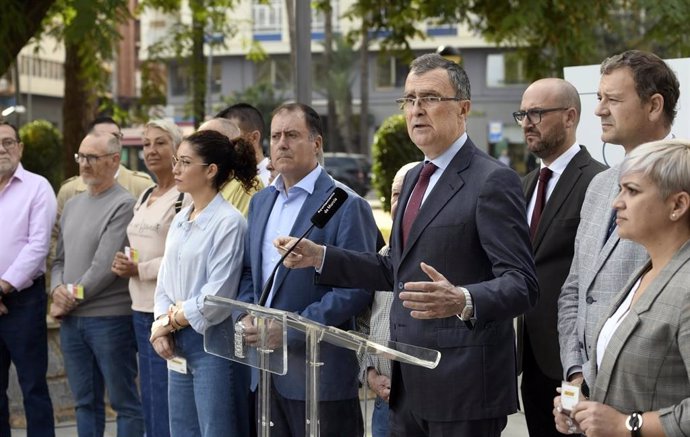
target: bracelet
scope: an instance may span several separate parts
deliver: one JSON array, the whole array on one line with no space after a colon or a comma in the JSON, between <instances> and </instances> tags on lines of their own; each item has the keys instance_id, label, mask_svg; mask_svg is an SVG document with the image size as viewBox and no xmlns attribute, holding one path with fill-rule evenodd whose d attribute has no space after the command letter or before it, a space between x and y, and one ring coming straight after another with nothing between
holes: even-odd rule
<instances>
[{"instance_id":1,"label":"bracelet","mask_svg":"<svg viewBox=\"0 0 690 437\"><path fill-rule=\"evenodd\" d=\"M170 319L171 325L174 330L177 331L183 328L184 326L180 323L177 320L177 314L178 314L180 310L176 308L172 315Z\"/></svg>"}]
</instances>

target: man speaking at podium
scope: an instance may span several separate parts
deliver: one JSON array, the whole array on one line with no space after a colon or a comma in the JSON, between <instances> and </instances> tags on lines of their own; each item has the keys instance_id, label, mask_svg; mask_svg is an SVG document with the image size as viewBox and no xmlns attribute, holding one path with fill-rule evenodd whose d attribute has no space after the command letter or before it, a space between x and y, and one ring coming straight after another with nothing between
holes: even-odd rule
<instances>
[{"instance_id":1,"label":"man speaking at podium","mask_svg":"<svg viewBox=\"0 0 690 437\"><path fill-rule=\"evenodd\" d=\"M432 370L393 362L390 400L390 429L393 436L499 437L507 422L507 415L517 411L514 318L534 305L539 294L531 251L521 184L517 174L475 147L464 130L470 106L470 89L468 77L462 67L435 54L427 54L413 61L405 86L405 95L398 100L405 114L409 137L425 155L425 162L407 172L392 229L390 254L386 256L343 249L303 240L285 260L287 267L315 267L320 273L319 284L394 290L395 296L390 315L391 340L437 350L442 354L438 367ZM295 239L288 237L275 240L279 247L290 247Z\"/></svg>"},{"instance_id":2,"label":"man speaking at podium","mask_svg":"<svg viewBox=\"0 0 690 437\"><path fill-rule=\"evenodd\" d=\"M293 103L280 106L274 111L270 134L271 160L279 175L271 186L254 195L249 206L247 239L245 245L244 269L237 300L258 303L265 283L273 281L265 303L268 307L296 313L313 321L347 330L355 329L354 318L363 311L371 299L371 292L362 288L354 289L336 288L314 284L313 270L292 271L280 265L274 278L271 273L281 256L272 241L280 235L302 235L311 224L310 219L337 186L345 187L334 181L318 163L323 141L321 122L317 113L307 105ZM358 397L358 362L354 352L323 342L320 350L321 366L319 394L321 436L362 436L363 424ZM306 386L305 363L305 341L289 341L288 374L284 376L272 375L271 396L271 435L278 436L300 437L305 435L305 390ZM377 229L369 204L347 188L349 197L323 228L313 229L309 235L314 241L358 251L375 252ZM247 337L257 333L248 316L241 320ZM258 372L253 371L251 389L256 390Z\"/></svg>"}]
</instances>

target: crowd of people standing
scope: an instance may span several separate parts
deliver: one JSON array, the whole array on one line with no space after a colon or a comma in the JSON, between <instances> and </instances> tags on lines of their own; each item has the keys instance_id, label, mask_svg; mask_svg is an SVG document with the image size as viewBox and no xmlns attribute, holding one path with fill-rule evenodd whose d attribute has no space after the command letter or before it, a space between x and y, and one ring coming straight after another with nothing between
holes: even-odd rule
<instances>
[{"instance_id":1,"label":"crowd of people standing","mask_svg":"<svg viewBox=\"0 0 690 437\"><path fill-rule=\"evenodd\" d=\"M274 110L268 132L270 161L261 148L266 131L261 113L249 104L232 105L185 138L173 122L152 119L143 129L143 161L155 180L122 167L120 127L108 117L94 120L74 157L81 175L67 180L55 197L46 179L22 169L22 141L15 127L0 122L0 226L5 249L0 252L0 437L10 435L7 391L9 362L16 364L30 437L54 435L54 418L47 385L46 311L60 322L60 339L80 437L103 436L105 424L105 392L116 415L118 437L247 436L256 434L257 369L204 352L204 332L217 321L205 311L204 298L218 296L295 313L315 322L352 331L365 313L373 340L406 343L441 351L441 360L435 370L376 359L359 359L354 352L331 345L320 347L319 426L323 436L361 436L364 431L357 386L368 383L377 395L374 437L499 436L518 406L517 374L522 374L521 393L530 436L682 436L690 433L687 411L690 406L690 286L690 143L671 134L681 87L673 71L655 54L631 49L603 61L595 114L601 118L603 141L625 147L624 161L610 169L593 159L575 137L582 110L576 87L560 78L544 78L529 85L513 118L522 128L528 150L542 162L521 180L513 170L475 146L465 130L471 106L470 81L463 67L432 53L413 60L400 103L411 140L424 153L424 161L407 165L393 183L393 226L388 246L378 251L376 225L369 203L328 175L321 165L324 135L319 115L308 105L287 102ZM303 437L307 404L304 339L288 335L288 375L270 378L271 435ZM309 228L309 219L337 187L350 194L330 221L298 243L296 238ZM260 330L252 316L234 314L244 343L252 347ZM281 327L273 324L268 335L280 344ZM287 246L295 249L272 274ZM46 284L46 257L51 253L50 282Z\"/></svg>"}]
</instances>

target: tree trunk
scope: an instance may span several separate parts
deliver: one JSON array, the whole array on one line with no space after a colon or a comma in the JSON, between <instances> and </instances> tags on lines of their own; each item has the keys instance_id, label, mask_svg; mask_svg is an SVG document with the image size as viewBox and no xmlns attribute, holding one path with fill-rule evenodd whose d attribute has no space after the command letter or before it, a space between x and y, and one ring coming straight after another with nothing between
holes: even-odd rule
<instances>
[{"instance_id":1,"label":"tree trunk","mask_svg":"<svg viewBox=\"0 0 690 437\"><path fill-rule=\"evenodd\" d=\"M78 174L78 166L73 157L85 135L88 125L94 118L95 114L96 102L89 85L89 81L84 79L82 70L83 58L86 54L80 50L80 45L65 40L64 84L65 82L63 105L63 137L64 153L63 157L64 173L65 178Z\"/></svg>"},{"instance_id":2,"label":"tree trunk","mask_svg":"<svg viewBox=\"0 0 690 437\"><path fill-rule=\"evenodd\" d=\"M331 87L327 85L327 127L328 137L326 143L330 151L340 151L342 146L338 143L337 120L337 116L335 99ZM329 2L324 2L324 7L323 11L325 19L324 22L324 74L329 74L332 68L333 46L333 35L332 12L332 8Z\"/></svg>"},{"instance_id":3,"label":"tree trunk","mask_svg":"<svg viewBox=\"0 0 690 437\"><path fill-rule=\"evenodd\" d=\"M368 156L370 155L368 107L369 107L369 34L369 27L367 19L363 19L362 24L360 54L360 106L359 129L359 142L358 146L359 152Z\"/></svg>"},{"instance_id":4,"label":"tree trunk","mask_svg":"<svg viewBox=\"0 0 690 437\"><path fill-rule=\"evenodd\" d=\"M288 28L290 47L290 79L294 84L296 73L295 69L297 49L297 41L295 25L295 9L294 0L285 0ZM296 94L293 98L297 99Z\"/></svg>"},{"instance_id":5,"label":"tree trunk","mask_svg":"<svg viewBox=\"0 0 690 437\"><path fill-rule=\"evenodd\" d=\"M195 130L204 121L205 115L206 83L206 65L204 61L204 40L205 22L199 21L199 16L204 16L205 0L190 0L190 8L192 12L192 39L191 72L192 100L192 113Z\"/></svg>"}]
</instances>

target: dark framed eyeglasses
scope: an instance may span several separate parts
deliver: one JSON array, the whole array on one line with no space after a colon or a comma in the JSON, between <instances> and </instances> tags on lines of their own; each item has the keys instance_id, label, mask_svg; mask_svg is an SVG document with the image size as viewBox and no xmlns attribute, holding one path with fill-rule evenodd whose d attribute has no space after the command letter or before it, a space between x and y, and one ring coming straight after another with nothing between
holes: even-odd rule
<instances>
[{"instance_id":1,"label":"dark framed eyeglasses","mask_svg":"<svg viewBox=\"0 0 690 437\"><path fill-rule=\"evenodd\" d=\"M517 111L512 114L517 124L522 124L525 118L527 118L528 122L535 125L539 124L542 120L542 115L551 112L568 110L570 108L562 107L557 108L539 109L531 109L527 111Z\"/></svg>"},{"instance_id":2,"label":"dark framed eyeglasses","mask_svg":"<svg viewBox=\"0 0 690 437\"><path fill-rule=\"evenodd\" d=\"M112 153L108 153L100 155L87 154L77 153L74 154L74 158L76 163L80 164L85 162L87 165L91 165L103 158L109 156L117 154L116 151Z\"/></svg>"}]
</instances>

